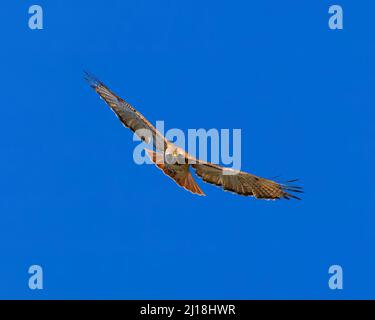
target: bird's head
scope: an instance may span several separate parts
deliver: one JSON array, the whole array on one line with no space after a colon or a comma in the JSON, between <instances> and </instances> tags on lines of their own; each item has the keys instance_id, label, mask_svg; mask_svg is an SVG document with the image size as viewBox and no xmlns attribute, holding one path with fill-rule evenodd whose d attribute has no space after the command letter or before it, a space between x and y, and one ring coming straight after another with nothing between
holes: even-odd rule
<instances>
[{"instance_id":1,"label":"bird's head","mask_svg":"<svg viewBox=\"0 0 375 320\"><path fill-rule=\"evenodd\" d=\"M170 146L172 147L168 147L165 153L165 158L167 163L170 164L184 164L185 162L185 152L181 148L174 146Z\"/></svg>"}]
</instances>

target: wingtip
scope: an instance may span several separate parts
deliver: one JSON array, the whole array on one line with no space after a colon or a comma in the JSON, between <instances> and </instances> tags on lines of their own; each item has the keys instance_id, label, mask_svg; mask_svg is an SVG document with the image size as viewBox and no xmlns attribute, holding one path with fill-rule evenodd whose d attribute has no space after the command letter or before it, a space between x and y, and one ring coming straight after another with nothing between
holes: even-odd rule
<instances>
[{"instance_id":1,"label":"wingtip","mask_svg":"<svg viewBox=\"0 0 375 320\"><path fill-rule=\"evenodd\" d=\"M97 86L101 84L100 80L87 70L83 70L84 75L83 77L89 84L92 88L96 88Z\"/></svg>"},{"instance_id":2,"label":"wingtip","mask_svg":"<svg viewBox=\"0 0 375 320\"><path fill-rule=\"evenodd\" d=\"M283 182L278 182L280 185L283 192L283 194L281 197L281 198L289 200L292 198L298 200L302 200L301 198L293 194L294 193L304 193L301 186L291 185L288 183L292 183L300 180L298 179L293 179Z\"/></svg>"},{"instance_id":3,"label":"wingtip","mask_svg":"<svg viewBox=\"0 0 375 320\"><path fill-rule=\"evenodd\" d=\"M283 193L282 198L285 199L290 200L292 198L298 200L302 200L301 198L295 195L284 191L284 195ZM303 191L298 191L292 190L292 192L300 192L300 193Z\"/></svg>"}]
</instances>

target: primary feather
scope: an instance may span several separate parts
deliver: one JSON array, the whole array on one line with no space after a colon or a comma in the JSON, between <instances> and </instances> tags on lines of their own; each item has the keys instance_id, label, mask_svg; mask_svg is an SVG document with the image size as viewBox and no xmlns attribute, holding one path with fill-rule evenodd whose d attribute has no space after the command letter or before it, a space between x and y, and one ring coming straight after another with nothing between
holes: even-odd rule
<instances>
[{"instance_id":1,"label":"primary feather","mask_svg":"<svg viewBox=\"0 0 375 320\"><path fill-rule=\"evenodd\" d=\"M193 157L184 151L182 151L186 162L185 164L176 164L172 165L164 162L155 161L158 157L164 161L167 150L178 149L175 145L169 141L140 113L128 103L113 92L102 82L90 74L86 72L85 78L96 92L106 103L112 110L123 124L134 132L144 141L149 144L152 139L153 147L160 152L155 152L147 149L147 153L156 166L175 181L180 186L193 193L200 195L205 195L194 180L189 170L190 166L194 169L198 177L202 178L206 182L223 188L223 190L246 196L253 196L259 199L268 199L272 200L281 199L288 199L292 198L301 200L293 193L302 193L301 187L289 185L295 179L284 184L248 173L227 168L208 162L202 161Z\"/></svg>"}]
</instances>

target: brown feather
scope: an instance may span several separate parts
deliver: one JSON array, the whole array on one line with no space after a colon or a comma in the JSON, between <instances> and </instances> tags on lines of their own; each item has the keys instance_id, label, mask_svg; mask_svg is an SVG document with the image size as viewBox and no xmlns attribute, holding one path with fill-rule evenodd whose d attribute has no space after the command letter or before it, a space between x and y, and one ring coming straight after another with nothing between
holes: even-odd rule
<instances>
[{"instance_id":1,"label":"brown feather","mask_svg":"<svg viewBox=\"0 0 375 320\"><path fill-rule=\"evenodd\" d=\"M247 196L254 196L260 199L270 199L274 200L283 198L287 199L292 198L301 199L287 191L296 192L303 192L297 187L291 187L287 185L277 183L277 182L256 176L252 174L223 167L207 162L197 160L197 163L192 165L196 172L196 174L206 182L222 187L224 190L236 193L237 194Z\"/></svg>"},{"instance_id":2,"label":"brown feather","mask_svg":"<svg viewBox=\"0 0 375 320\"><path fill-rule=\"evenodd\" d=\"M159 169L163 171L164 174L168 176L173 180L180 186L189 191L196 194L203 196L205 195L196 182L192 176L189 170L190 165L186 164L172 164L174 165L169 164L164 161L163 154L158 152L158 153L148 149L145 149L148 155L151 160Z\"/></svg>"},{"instance_id":3,"label":"brown feather","mask_svg":"<svg viewBox=\"0 0 375 320\"><path fill-rule=\"evenodd\" d=\"M114 93L103 83L91 75L86 72L86 79L90 84L90 85L96 92L107 104L112 110L123 124L137 134L138 137L147 143L151 143L151 137L154 147L161 151L167 150L168 142L162 134L140 113L128 103Z\"/></svg>"},{"instance_id":4,"label":"brown feather","mask_svg":"<svg viewBox=\"0 0 375 320\"><path fill-rule=\"evenodd\" d=\"M149 143L151 139L155 148L164 153L157 153L151 150L146 150L151 159L156 165L160 169L180 186L193 193L200 195L205 195L199 187L192 176L189 170L190 165L195 169L197 175L207 182L221 187L225 190L246 196L254 196L260 199L279 199L283 198L288 199L293 198L300 199L292 193L302 192L301 188L297 186L292 186L259 177L249 173L233 170L229 168L225 168L215 164L198 160L185 153L186 160L194 160L194 164L171 164L164 163L164 154L169 147L176 147L164 137L145 117L129 104L114 93L105 85L90 74L86 73L86 79L90 85L107 104L113 111L123 124L134 132L145 142ZM292 180L286 183L294 182L296 180Z\"/></svg>"}]
</instances>

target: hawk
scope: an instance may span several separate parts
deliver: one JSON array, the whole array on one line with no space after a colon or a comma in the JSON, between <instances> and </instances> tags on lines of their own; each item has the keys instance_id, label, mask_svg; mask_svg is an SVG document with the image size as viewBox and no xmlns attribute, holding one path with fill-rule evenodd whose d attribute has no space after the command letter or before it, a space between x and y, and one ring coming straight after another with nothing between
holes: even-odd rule
<instances>
[{"instance_id":1,"label":"hawk","mask_svg":"<svg viewBox=\"0 0 375 320\"><path fill-rule=\"evenodd\" d=\"M301 187L289 185L293 180L287 181L286 184L263 178L249 173L228 168L212 163L197 159L186 152L169 141L140 113L128 103L113 92L102 82L90 74L85 71L85 78L91 86L113 111L125 127L130 128L143 141L149 144L151 135L153 146L157 151L145 149L147 154L155 165L180 186L185 189L195 194L203 196L205 195L194 179L190 171L190 166L194 170L197 176L203 179L203 181L220 187L227 191L246 196L253 196L258 199L266 199L270 200L294 198L300 200L294 193L298 193L302 192ZM182 159L185 161L163 161L168 158ZM150 135L142 133L149 131Z\"/></svg>"}]
</instances>

